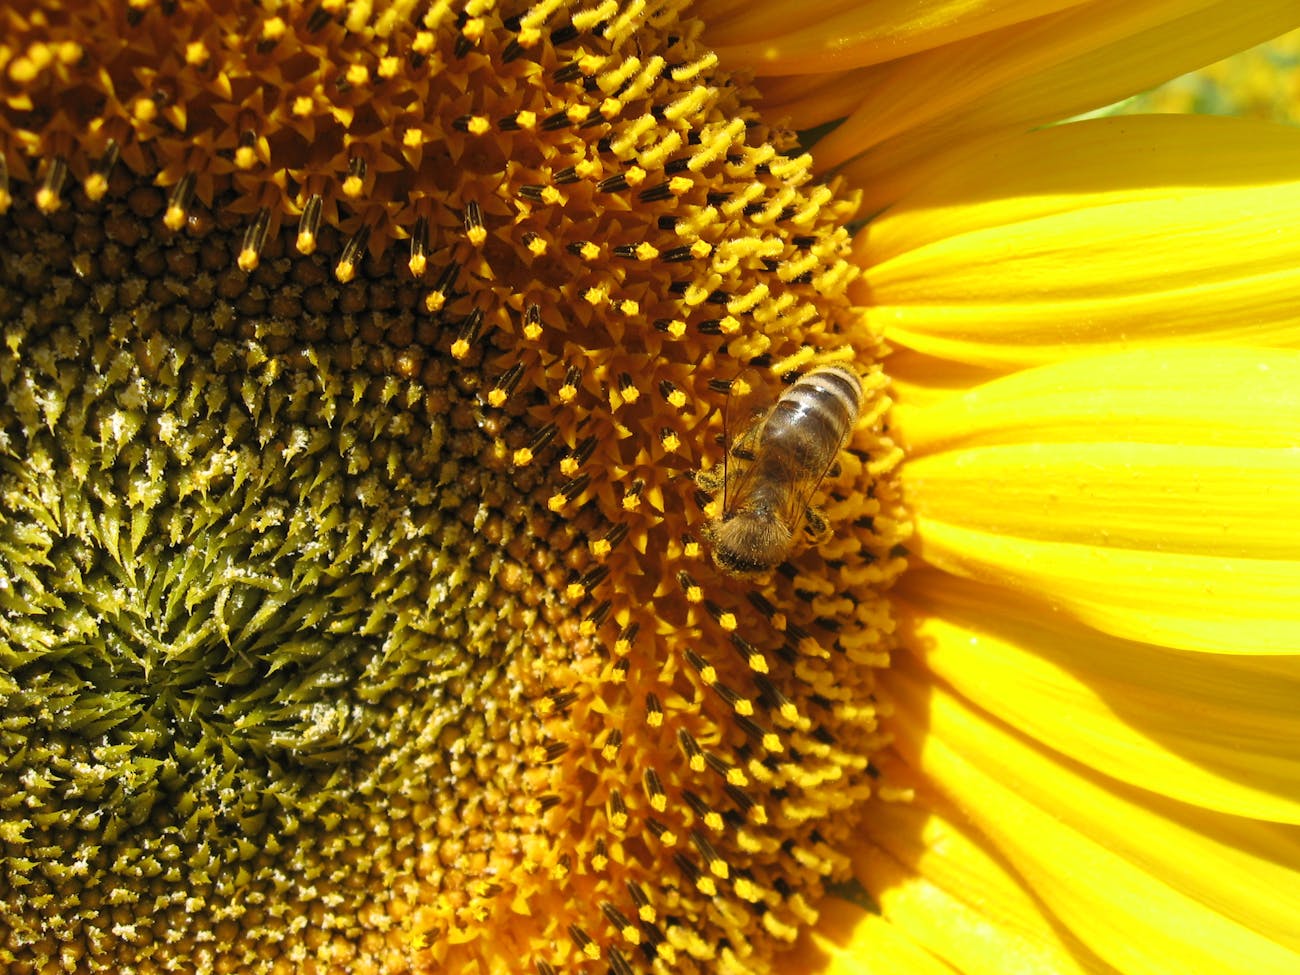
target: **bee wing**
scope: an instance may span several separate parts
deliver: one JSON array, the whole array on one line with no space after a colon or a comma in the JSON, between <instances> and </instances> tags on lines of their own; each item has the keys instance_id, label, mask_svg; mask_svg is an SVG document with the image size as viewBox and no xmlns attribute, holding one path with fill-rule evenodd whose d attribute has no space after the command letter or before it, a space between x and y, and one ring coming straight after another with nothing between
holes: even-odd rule
<instances>
[{"instance_id":1,"label":"bee wing","mask_svg":"<svg viewBox=\"0 0 1300 975\"><path fill-rule=\"evenodd\" d=\"M745 369L733 379L724 406L723 418L724 468L723 512L728 511L732 500L752 476L753 465L748 463L760 439L763 426L779 393L774 395L759 370L751 367ZM738 474L732 470L733 466L741 467Z\"/></svg>"},{"instance_id":2,"label":"bee wing","mask_svg":"<svg viewBox=\"0 0 1300 975\"><path fill-rule=\"evenodd\" d=\"M788 495L787 504L784 514L786 523L796 532L805 518L809 506L818 488L835 461L837 455L832 455L831 459L819 470L790 471L794 484Z\"/></svg>"},{"instance_id":3,"label":"bee wing","mask_svg":"<svg viewBox=\"0 0 1300 975\"><path fill-rule=\"evenodd\" d=\"M830 451L824 464L817 469L811 468L791 473L794 484L789 494L786 514L792 529L797 529L807 513L808 508L826 475L835 465L848 441L849 432L857 420L856 413L851 419L843 437L836 442L834 450Z\"/></svg>"}]
</instances>

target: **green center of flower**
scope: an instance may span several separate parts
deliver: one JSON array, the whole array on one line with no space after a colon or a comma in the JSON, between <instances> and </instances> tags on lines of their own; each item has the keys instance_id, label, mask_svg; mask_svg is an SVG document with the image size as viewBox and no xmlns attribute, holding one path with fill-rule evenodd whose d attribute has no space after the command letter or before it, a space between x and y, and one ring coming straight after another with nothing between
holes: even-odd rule
<instances>
[{"instance_id":1,"label":"green center of flower","mask_svg":"<svg viewBox=\"0 0 1300 975\"><path fill-rule=\"evenodd\" d=\"M476 413L438 362L408 379L373 316L342 309L383 307L386 330L400 329L420 295L368 281L339 286L306 260L262 268L255 280L225 270L220 236L160 240L132 208L113 199L104 214L66 213L49 226L25 208L8 227L0 304L6 324L0 374L7 397L0 411L0 676L4 698L0 822L6 887L21 894L6 912L20 943L91 923L91 945L125 938L139 957L180 952L157 927L155 913L189 945L196 913L217 925L190 948L253 963L276 928L266 909L285 897L346 955L355 952L356 921L414 901L416 838L440 809L478 807L503 832L534 829L535 809L514 809L482 789L488 779L516 776L522 788L532 746L546 750L536 722L517 721L518 753L487 732L500 707L545 711L546 687L517 679L502 692L497 679L523 647L561 643L538 610L552 600L528 562L528 523L503 518L528 477L506 480ZM162 194L141 188L131 196L136 210L161 211ZM442 830L447 849L477 829L464 821ZM101 239L105 223L136 246Z\"/></svg>"}]
</instances>

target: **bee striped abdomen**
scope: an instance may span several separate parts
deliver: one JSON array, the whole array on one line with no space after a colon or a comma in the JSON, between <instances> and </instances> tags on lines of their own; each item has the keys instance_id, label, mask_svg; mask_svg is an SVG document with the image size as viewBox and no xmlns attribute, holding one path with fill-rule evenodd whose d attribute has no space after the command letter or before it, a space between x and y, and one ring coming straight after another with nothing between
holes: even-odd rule
<instances>
[{"instance_id":1,"label":"bee striped abdomen","mask_svg":"<svg viewBox=\"0 0 1300 975\"><path fill-rule=\"evenodd\" d=\"M802 377L781 396L767 420L761 437L762 444L789 451L801 466L820 467L819 475L825 472L847 440L860 410L862 387L857 375L841 366L823 366Z\"/></svg>"}]
</instances>

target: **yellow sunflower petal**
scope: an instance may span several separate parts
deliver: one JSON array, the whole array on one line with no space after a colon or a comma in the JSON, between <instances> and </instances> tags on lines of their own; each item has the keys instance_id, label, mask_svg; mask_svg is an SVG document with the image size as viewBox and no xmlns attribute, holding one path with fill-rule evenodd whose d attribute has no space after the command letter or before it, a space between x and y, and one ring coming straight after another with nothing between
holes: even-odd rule
<instances>
[{"instance_id":1,"label":"yellow sunflower petal","mask_svg":"<svg viewBox=\"0 0 1300 975\"><path fill-rule=\"evenodd\" d=\"M919 409L903 403L896 408L895 423L905 437L909 457L918 458L946 451L1004 444L1113 442L1253 448L1288 447L1297 442L1296 409L1300 409L1300 355L1288 350L1170 348L1101 356L1023 371Z\"/></svg>"},{"instance_id":2,"label":"yellow sunflower petal","mask_svg":"<svg viewBox=\"0 0 1300 975\"><path fill-rule=\"evenodd\" d=\"M1126 786L1043 752L924 676L904 655L890 674L889 689L899 709L892 724L900 750L921 773L936 783L992 841L1058 919L1108 963L1129 974L1250 972L1254 975L1291 975L1300 968L1300 888L1295 882L1300 856L1294 831L1195 809Z\"/></svg>"},{"instance_id":3,"label":"yellow sunflower petal","mask_svg":"<svg viewBox=\"0 0 1300 975\"><path fill-rule=\"evenodd\" d=\"M751 65L758 75L783 75L854 68L890 60L1044 16L1082 4L1085 0L928 0L880 0L866 5L859 0L821 0L812 4L777 3L736 5L705 2L698 5L699 14L708 26L711 42L724 61Z\"/></svg>"},{"instance_id":4,"label":"yellow sunflower petal","mask_svg":"<svg viewBox=\"0 0 1300 975\"><path fill-rule=\"evenodd\" d=\"M1110 970L1065 931L1054 925L1042 907L981 838L936 796L920 794L914 803L876 803L862 820L865 841L854 854L855 873L867 889L877 892L884 918L965 975L1035 975L1050 971L1053 975ZM890 780L898 778L898 770L890 769Z\"/></svg>"},{"instance_id":5,"label":"yellow sunflower petal","mask_svg":"<svg viewBox=\"0 0 1300 975\"><path fill-rule=\"evenodd\" d=\"M1132 442L1128 431L1112 426L1098 414L1097 442L1052 439L1050 430L1041 442L962 447L908 461L907 477L918 518L1019 538L1209 557L1293 560L1300 550L1300 458L1292 445L1280 440L1267 447L1206 444L1218 431L1187 444ZM1283 402L1294 421L1300 404ZM1021 409L1034 413L1038 404Z\"/></svg>"},{"instance_id":6,"label":"yellow sunflower petal","mask_svg":"<svg viewBox=\"0 0 1300 975\"><path fill-rule=\"evenodd\" d=\"M1300 345L1300 181L1300 130L1279 125L1220 118L1165 117L1105 118L1031 133L949 164L860 235L856 255L866 271L858 294L893 343L938 358L1004 369L1058 359L1082 349L1128 348L1137 343ZM926 364L914 361L902 380L919 381Z\"/></svg>"},{"instance_id":7,"label":"yellow sunflower petal","mask_svg":"<svg viewBox=\"0 0 1300 975\"><path fill-rule=\"evenodd\" d=\"M1011 592L918 569L906 576L898 594L899 625L926 671L1021 732L1116 779L1192 804L1245 817L1300 824L1300 671L1300 658L1294 656L1254 659L1238 655L1193 655L1122 640L1036 612Z\"/></svg>"},{"instance_id":8,"label":"yellow sunflower petal","mask_svg":"<svg viewBox=\"0 0 1300 975\"><path fill-rule=\"evenodd\" d=\"M900 348L890 353L888 361L892 392L897 402L912 407L929 405L1006 375L1006 368L981 365L934 357L906 348Z\"/></svg>"},{"instance_id":9,"label":"yellow sunflower petal","mask_svg":"<svg viewBox=\"0 0 1300 975\"><path fill-rule=\"evenodd\" d=\"M1151 353L1083 358L994 382L957 400L897 414L897 430L915 452L903 472L917 527L916 551L927 561L959 575L1000 584L1119 637L1187 649L1250 653L1294 652L1300 634L1300 453L1294 419L1300 412L1300 354L1287 350L1177 350L1158 356ZM926 453L943 442L946 430L972 429L977 440ZM1206 407L1207 401L1225 403L1222 419Z\"/></svg>"},{"instance_id":10,"label":"yellow sunflower petal","mask_svg":"<svg viewBox=\"0 0 1300 975\"><path fill-rule=\"evenodd\" d=\"M816 927L805 933L788 966L791 975L932 975L958 975L957 971L927 952L908 938L905 933L879 915L870 913L847 901L832 896L819 906L820 916Z\"/></svg>"},{"instance_id":11,"label":"yellow sunflower petal","mask_svg":"<svg viewBox=\"0 0 1300 975\"><path fill-rule=\"evenodd\" d=\"M1300 12L1293 0L1260 0L1246 5L1233 0L1171 0L1143 4L1130 0L1101 0L1022 24L1017 24L863 70L847 81L864 93L860 105L839 128L818 144L817 158L820 168L840 166L865 193L867 212L896 197L899 188L909 182L908 170L961 142L998 130L1022 130L1109 104L1289 30L1300 23ZM770 109L793 112L803 106L796 103Z\"/></svg>"},{"instance_id":12,"label":"yellow sunflower petal","mask_svg":"<svg viewBox=\"0 0 1300 975\"><path fill-rule=\"evenodd\" d=\"M1064 610L1088 624L1121 637L1156 642L1187 649L1218 652L1293 653L1300 616L1295 597L1300 590L1300 563L1239 559L1211 559L1137 550L1106 549L1093 546L1014 539L923 521L923 557L955 573L1001 583L1023 593L1026 599L1040 599L1044 612Z\"/></svg>"}]
</instances>

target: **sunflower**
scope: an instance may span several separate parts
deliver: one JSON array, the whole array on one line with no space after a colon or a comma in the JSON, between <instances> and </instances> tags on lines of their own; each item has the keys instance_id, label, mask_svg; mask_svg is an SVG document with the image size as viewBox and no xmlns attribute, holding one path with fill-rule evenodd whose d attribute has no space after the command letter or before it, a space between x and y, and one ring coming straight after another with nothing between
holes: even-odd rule
<instances>
[{"instance_id":1,"label":"sunflower","mask_svg":"<svg viewBox=\"0 0 1300 975\"><path fill-rule=\"evenodd\" d=\"M0 701L0 957L9 972L395 972L1293 972L1300 968L1300 682L1294 650L1300 635L1300 360L1290 348L1300 315L1300 132L1228 119L1112 118L1045 127L1296 25L1293 3L862 4L465 2L280 4L174 2L14 4L0 14ZM827 365L860 377L862 412L814 497L830 536L800 536L774 571L736 578L719 571L704 540L724 508L737 405Z\"/></svg>"}]
</instances>

